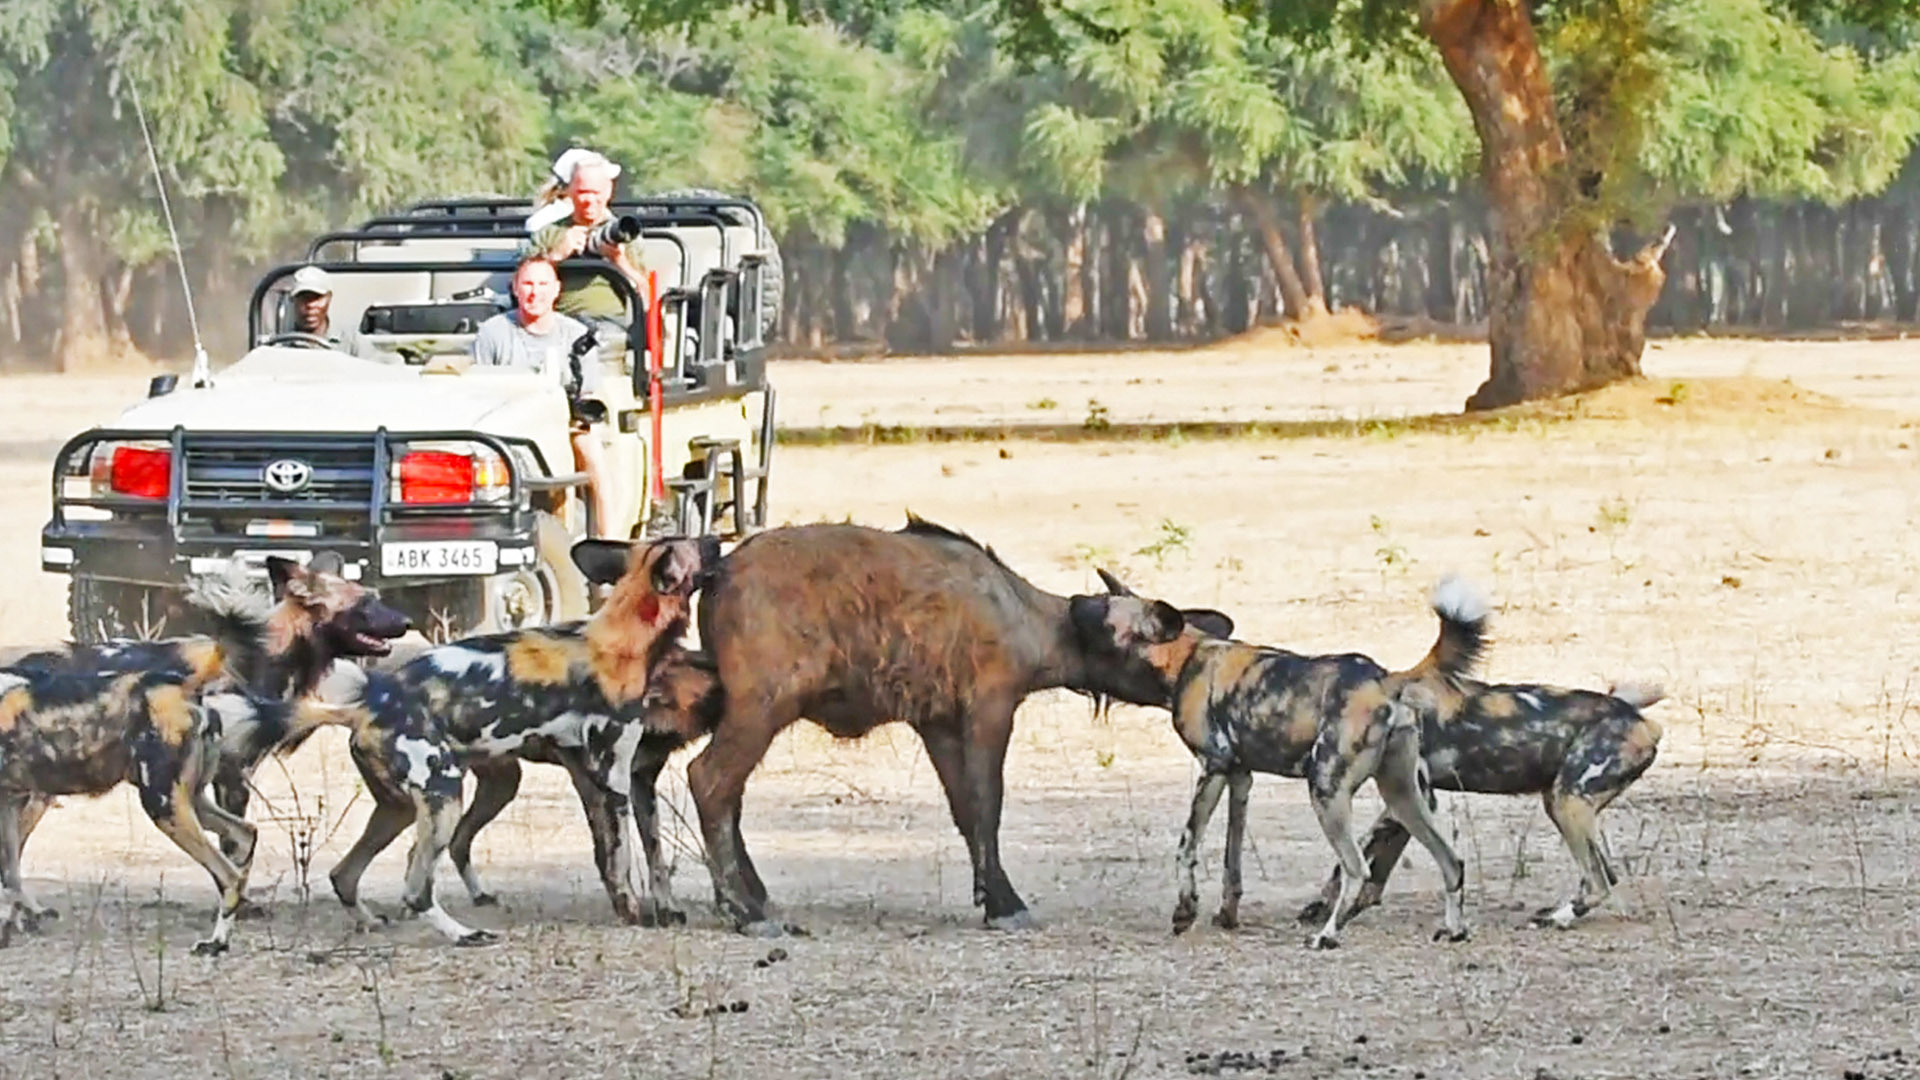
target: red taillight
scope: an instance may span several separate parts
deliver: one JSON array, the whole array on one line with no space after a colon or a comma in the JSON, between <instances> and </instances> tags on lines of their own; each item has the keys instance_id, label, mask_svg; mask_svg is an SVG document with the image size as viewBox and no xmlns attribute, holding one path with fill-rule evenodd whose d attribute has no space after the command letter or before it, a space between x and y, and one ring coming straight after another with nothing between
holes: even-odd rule
<instances>
[{"instance_id":1,"label":"red taillight","mask_svg":"<svg viewBox=\"0 0 1920 1080\"><path fill-rule=\"evenodd\" d=\"M399 501L411 504L465 503L472 500L474 484L474 460L468 455L441 451L414 451L402 455L399 460Z\"/></svg>"},{"instance_id":2,"label":"red taillight","mask_svg":"<svg viewBox=\"0 0 1920 1080\"><path fill-rule=\"evenodd\" d=\"M167 498L170 489L171 459L170 450L130 446L117 446L112 452L109 474L109 487L115 493L133 496L160 499Z\"/></svg>"}]
</instances>

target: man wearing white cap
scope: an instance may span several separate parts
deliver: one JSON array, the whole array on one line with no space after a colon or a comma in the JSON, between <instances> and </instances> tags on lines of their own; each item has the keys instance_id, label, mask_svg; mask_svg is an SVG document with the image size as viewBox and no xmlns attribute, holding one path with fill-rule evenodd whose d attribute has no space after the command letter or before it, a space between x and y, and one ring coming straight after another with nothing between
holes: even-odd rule
<instances>
[{"instance_id":1,"label":"man wearing white cap","mask_svg":"<svg viewBox=\"0 0 1920 1080\"><path fill-rule=\"evenodd\" d=\"M548 193L552 200L527 219L531 236L521 250L521 257L538 256L557 262L582 253L600 255L621 272L641 295L643 275L627 244L610 244L586 252L591 231L612 219L610 204L615 179L621 174L621 167L595 151L574 147L555 160L552 171L556 184ZM628 314L613 286L602 275L588 271L572 271L561 267L562 289L555 309L576 318L622 325ZM557 196L563 188L565 199Z\"/></svg>"},{"instance_id":2,"label":"man wearing white cap","mask_svg":"<svg viewBox=\"0 0 1920 1080\"><path fill-rule=\"evenodd\" d=\"M333 332L330 319L330 307L333 291L329 274L322 268L310 265L301 268L292 277L293 331L308 334L328 341L335 349L364 359L385 361L391 359L360 336L356 326L348 325L341 327L338 333Z\"/></svg>"}]
</instances>

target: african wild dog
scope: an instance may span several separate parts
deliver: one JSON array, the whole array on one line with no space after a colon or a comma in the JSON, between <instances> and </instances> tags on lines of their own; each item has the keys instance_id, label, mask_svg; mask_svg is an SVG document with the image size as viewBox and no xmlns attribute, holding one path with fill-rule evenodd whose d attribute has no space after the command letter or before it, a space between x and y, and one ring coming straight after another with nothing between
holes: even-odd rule
<instances>
[{"instance_id":1,"label":"african wild dog","mask_svg":"<svg viewBox=\"0 0 1920 1080\"><path fill-rule=\"evenodd\" d=\"M487 896L466 858L472 837L512 797L519 771L502 763L513 758L558 762L568 769L583 800L601 876L620 918L644 924L676 918L658 845L652 784L671 749L705 730L718 708L718 687L706 670L676 645L688 619L691 598L720 553L715 537L634 544L589 539L574 545L573 560L592 582L615 586L603 607L590 620L471 638L429 649L395 670L371 672L346 698L327 697L362 714L350 747L376 805L363 834L330 876L336 894L366 929L381 922L359 898L359 881L368 863L413 821L417 834L406 872L405 905L459 945L493 941L491 932L467 927L440 908L433 890L434 864L456 835L462 839L461 870L476 898ZM650 903L640 901L625 829L638 803L642 844L653 870ZM481 781L464 828L458 822L463 774L471 762ZM674 671L650 694L664 664Z\"/></svg>"},{"instance_id":2,"label":"african wild dog","mask_svg":"<svg viewBox=\"0 0 1920 1080\"><path fill-rule=\"evenodd\" d=\"M1177 859L1181 895L1172 921L1176 934L1192 926L1198 904L1195 867L1207 824L1224 788L1230 794L1222 904L1215 924L1237 927L1246 808L1254 772L1305 779L1319 824L1339 857L1342 875L1332 918L1307 942L1318 949L1335 947L1340 918L1367 876L1367 865L1351 833L1351 801L1356 790L1370 777L1393 815L1427 846L1441 868L1445 889L1445 923L1434 937L1459 942L1468 936L1462 916L1463 866L1434 824L1418 789L1418 725L1413 711L1397 700L1407 685L1440 680L1466 669L1478 640L1465 632L1478 617L1465 597L1435 597L1441 632L1431 652L1411 670L1392 673L1360 654L1309 656L1227 640L1226 634L1192 620L1164 602L1138 598L1110 574L1100 572L1111 595L1075 599L1073 621L1089 648L1134 658L1159 673L1176 732L1202 766Z\"/></svg>"},{"instance_id":3,"label":"african wild dog","mask_svg":"<svg viewBox=\"0 0 1920 1080\"><path fill-rule=\"evenodd\" d=\"M269 589L263 594L237 563L226 574L201 578L188 589L185 599L213 623L208 634L176 639L114 641L25 654L9 665L10 670L76 674L176 673L190 695L198 696L217 686L259 701L291 702L315 691L336 660L386 656L393 641L411 629L407 616L381 603L377 593L343 577L344 565L337 553L320 552L304 567L288 558L270 557L265 560ZM248 803L248 780L271 750L291 751L312 729L292 730L293 713L283 708L261 707L228 698L225 710L230 719L245 714L250 718L244 726L226 725L231 752L221 754L212 780L218 804L234 817L244 817ZM243 861L238 838L222 835L221 847L230 860Z\"/></svg>"},{"instance_id":4,"label":"african wild dog","mask_svg":"<svg viewBox=\"0 0 1920 1080\"><path fill-rule=\"evenodd\" d=\"M1617 685L1606 694L1531 684L1490 685L1461 676L1411 689L1402 697L1421 717L1420 745L1430 789L1487 794L1537 794L1582 874L1574 897L1534 913L1536 924L1566 928L1606 900L1617 878L1605 854L1597 819L1600 812L1646 771L1656 758L1662 728L1639 713L1665 696L1656 686ZM1394 819L1383 816L1374 826L1365 848L1372 874L1347 916L1378 903L1409 837ZM1330 880L1321 898L1303 908L1300 919L1315 922L1325 918L1336 885ZM1486 630L1485 618L1461 625L1461 635L1472 635L1476 655ZM1455 578L1440 585L1471 595L1470 587ZM1486 612L1486 603L1476 597L1477 610Z\"/></svg>"},{"instance_id":5,"label":"african wild dog","mask_svg":"<svg viewBox=\"0 0 1920 1080\"><path fill-rule=\"evenodd\" d=\"M101 795L125 780L139 789L142 808L164 833L208 871L222 895L213 934L193 947L197 954L224 952L243 893L255 840L253 826L213 804L206 789L216 763L264 728L290 731L336 719L330 711L238 693L212 693L226 682L232 644L213 637L169 642L123 643L32 655L0 671L0 890L0 939L52 913L23 893L20 852L36 813L34 801L65 795ZM219 599L204 602L222 621L246 619L245 601L230 595L228 607ZM207 839L210 827L236 855L231 858ZM317 576L297 569L290 572L304 584ZM404 631L405 618L386 611ZM366 647L385 642L370 635Z\"/></svg>"},{"instance_id":6,"label":"african wild dog","mask_svg":"<svg viewBox=\"0 0 1920 1080\"><path fill-rule=\"evenodd\" d=\"M909 515L906 527L893 533L849 524L818 524L772 529L747 538L724 559L701 595L701 646L712 654L725 694L725 710L706 748L688 766L688 783L700 820L720 913L744 932L766 936L786 929L767 915L767 892L746 850L738 825L746 782L780 730L805 717L841 738L861 737L885 722L908 722L923 742L972 861L974 903L985 908L987 926L1006 930L1030 926L1032 918L1002 868L998 845L1004 759L1017 706L1035 690L1057 686L1140 704L1166 704L1166 687L1153 671L1122 656L1090 653L1074 633L1069 598L1039 590L972 538Z\"/></svg>"},{"instance_id":7,"label":"african wild dog","mask_svg":"<svg viewBox=\"0 0 1920 1080\"><path fill-rule=\"evenodd\" d=\"M629 796L650 879L639 921L644 925L678 925L687 920L672 896L670 868L659 843L657 781L673 752L712 731L724 700L710 656L673 644L656 659L638 710L643 731L633 755ZM535 738L523 743L516 755L467 759L476 781L474 794L453 832L447 851L475 906L494 906L499 900L485 888L471 860L471 846L478 834L518 793L522 760L567 766L572 759L549 739ZM573 769L569 773L589 815L605 813L598 785L588 771ZM599 821L590 828L596 842L596 866L607 867L610 856L598 843L614 827L611 821Z\"/></svg>"}]
</instances>

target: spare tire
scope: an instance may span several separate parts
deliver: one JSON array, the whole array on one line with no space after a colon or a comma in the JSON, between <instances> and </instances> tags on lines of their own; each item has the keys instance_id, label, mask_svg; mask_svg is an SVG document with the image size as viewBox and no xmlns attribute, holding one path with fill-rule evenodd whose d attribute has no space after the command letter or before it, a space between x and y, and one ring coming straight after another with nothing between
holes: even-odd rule
<instances>
[{"instance_id":1,"label":"spare tire","mask_svg":"<svg viewBox=\"0 0 1920 1080\"><path fill-rule=\"evenodd\" d=\"M756 218L758 227L758 245L767 254L761 279L761 322L760 331L762 339L770 339L777 325L784 296L784 275L782 258L774 237L764 222L764 215ZM732 199L740 197L719 190L702 188L680 188L649 193L649 197L665 198L720 199Z\"/></svg>"}]
</instances>

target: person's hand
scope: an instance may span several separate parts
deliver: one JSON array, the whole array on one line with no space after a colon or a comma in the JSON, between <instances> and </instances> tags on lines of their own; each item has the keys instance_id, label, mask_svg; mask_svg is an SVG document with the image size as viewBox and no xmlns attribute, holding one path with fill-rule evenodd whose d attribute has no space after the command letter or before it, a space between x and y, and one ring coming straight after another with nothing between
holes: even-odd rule
<instances>
[{"instance_id":1,"label":"person's hand","mask_svg":"<svg viewBox=\"0 0 1920 1080\"><path fill-rule=\"evenodd\" d=\"M585 246L590 227L578 224L567 227L551 251L551 257L555 259L564 259L581 253Z\"/></svg>"},{"instance_id":2,"label":"person's hand","mask_svg":"<svg viewBox=\"0 0 1920 1080\"><path fill-rule=\"evenodd\" d=\"M643 279L639 267L634 263L628 250L625 245L612 245L606 256L609 262L620 271L638 288Z\"/></svg>"}]
</instances>

